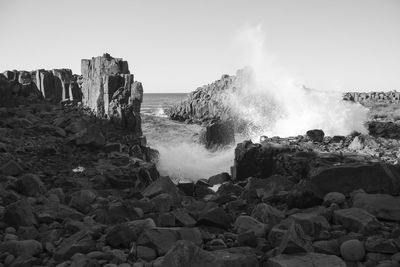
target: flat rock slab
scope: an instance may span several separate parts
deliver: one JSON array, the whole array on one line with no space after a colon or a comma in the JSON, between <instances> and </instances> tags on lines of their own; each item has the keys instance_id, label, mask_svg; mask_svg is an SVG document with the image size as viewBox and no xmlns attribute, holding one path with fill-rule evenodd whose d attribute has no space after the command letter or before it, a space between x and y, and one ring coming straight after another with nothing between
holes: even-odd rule
<instances>
[{"instance_id":1,"label":"flat rock slab","mask_svg":"<svg viewBox=\"0 0 400 267\"><path fill-rule=\"evenodd\" d=\"M400 197L394 197L390 195L384 194L374 194L356 193L353 198L353 207L361 208L364 209L373 215L380 219L396 221L400 221Z\"/></svg>"}]
</instances>

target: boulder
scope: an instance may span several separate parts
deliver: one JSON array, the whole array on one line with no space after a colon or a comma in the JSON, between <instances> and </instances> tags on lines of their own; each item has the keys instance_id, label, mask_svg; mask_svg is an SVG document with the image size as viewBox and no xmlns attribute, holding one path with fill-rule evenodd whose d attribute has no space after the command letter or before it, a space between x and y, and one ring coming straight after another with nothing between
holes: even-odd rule
<instances>
[{"instance_id":1,"label":"boulder","mask_svg":"<svg viewBox=\"0 0 400 267\"><path fill-rule=\"evenodd\" d=\"M307 236L302 229L301 226L294 222L291 223L283 236L277 251L278 254L284 253L289 254L305 252L312 252L313 248L311 242L311 238Z\"/></svg>"},{"instance_id":2,"label":"boulder","mask_svg":"<svg viewBox=\"0 0 400 267\"><path fill-rule=\"evenodd\" d=\"M266 225L258 221L252 217L243 215L245 216L239 216L236 220L234 224L234 227L237 233L240 234L246 232L252 232L258 237L264 237L266 233Z\"/></svg>"},{"instance_id":3,"label":"boulder","mask_svg":"<svg viewBox=\"0 0 400 267\"><path fill-rule=\"evenodd\" d=\"M17 176L23 172L23 168L16 162L13 160L11 160L9 161L0 167L0 173L1 173L5 175Z\"/></svg>"},{"instance_id":4,"label":"boulder","mask_svg":"<svg viewBox=\"0 0 400 267\"><path fill-rule=\"evenodd\" d=\"M54 258L58 261L67 260L71 258L75 253L80 253L85 254L96 250L96 243L86 229L77 232L65 239L63 241L58 247L54 253Z\"/></svg>"},{"instance_id":5,"label":"boulder","mask_svg":"<svg viewBox=\"0 0 400 267\"><path fill-rule=\"evenodd\" d=\"M319 129L313 129L315 130L311 130L307 131L306 135L313 141L318 142L322 142L324 138L325 135L323 131Z\"/></svg>"},{"instance_id":6,"label":"boulder","mask_svg":"<svg viewBox=\"0 0 400 267\"><path fill-rule=\"evenodd\" d=\"M284 219L285 215L284 212L281 211L265 203L259 203L253 210L251 214L252 217L261 222L269 226L268 227L268 228L272 228L273 226L277 224Z\"/></svg>"},{"instance_id":7,"label":"boulder","mask_svg":"<svg viewBox=\"0 0 400 267\"><path fill-rule=\"evenodd\" d=\"M82 145L96 147L101 147L105 145L106 143L105 138L98 127L94 125L91 125L71 137L71 140L75 142L77 146L78 145Z\"/></svg>"},{"instance_id":8,"label":"boulder","mask_svg":"<svg viewBox=\"0 0 400 267\"><path fill-rule=\"evenodd\" d=\"M312 213L298 213L291 215L289 218L293 219L296 223L300 225L306 235L316 239L320 236L321 232L330 230L330 225L326 218L320 215Z\"/></svg>"},{"instance_id":9,"label":"boulder","mask_svg":"<svg viewBox=\"0 0 400 267\"><path fill-rule=\"evenodd\" d=\"M300 267L298 266L309 267L321 266L328 267L347 267L346 263L338 257L333 255L328 255L316 253L304 253L306 254L292 255L286 255L282 254L268 259L267 266L270 267Z\"/></svg>"},{"instance_id":10,"label":"boulder","mask_svg":"<svg viewBox=\"0 0 400 267\"><path fill-rule=\"evenodd\" d=\"M364 258L365 254L364 244L358 240L354 239L350 240L348 240L342 243L340 247L340 252L343 258L347 261L355 262L360 261Z\"/></svg>"},{"instance_id":11,"label":"boulder","mask_svg":"<svg viewBox=\"0 0 400 267\"><path fill-rule=\"evenodd\" d=\"M348 195L355 190L362 189L366 192L385 193L395 194L399 192L400 178L397 168L383 163L351 163L340 165L316 168L311 171L309 185L314 194L322 199L327 193L334 192L339 192Z\"/></svg>"},{"instance_id":12,"label":"boulder","mask_svg":"<svg viewBox=\"0 0 400 267\"><path fill-rule=\"evenodd\" d=\"M205 145L207 149L212 149L232 144L235 142L234 131L234 125L233 121L226 121L216 120L218 121L213 121L208 124L205 128L201 135L201 140Z\"/></svg>"},{"instance_id":13,"label":"boulder","mask_svg":"<svg viewBox=\"0 0 400 267\"><path fill-rule=\"evenodd\" d=\"M362 192L360 193L356 193L353 197L353 207L364 209L379 219L395 221L400 221L400 197L396 197L386 194L367 194Z\"/></svg>"},{"instance_id":14,"label":"boulder","mask_svg":"<svg viewBox=\"0 0 400 267\"><path fill-rule=\"evenodd\" d=\"M169 194L173 199L174 203L178 203L180 201L180 197L179 192L175 185L168 176L162 176L157 179L157 180L153 182L142 191L142 196L151 198L157 195L164 193Z\"/></svg>"},{"instance_id":15,"label":"boulder","mask_svg":"<svg viewBox=\"0 0 400 267\"><path fill-rule=\"evenodd\" d=\"M18 180L18 184L20 189L22 193L28 196L36 196L42 194L46 191L46 187L45 186L39 177L39 176L32 174L25 174Z\"/></svg>"},{"instance_id":16,"label":"boulder","mask_svg":"<svg viewBox=\"0 0 400 267\"><path fill-rule=\"evenodd\" d=\"M334 210L334 220L335 224L340 224L350 231L361 233L369 233L380 228L382 226L376 218L376 217L364 210L359 208L350 208L346 209Z\"/></svg>"},{"instance_id":17,"label":"boulder","mask_svg":"<svg viewBox=\"0 0 400 267\"><path fill-rule=\"evenodd\" d=\"M198 224L200 224L219 227L226 229L230 227L232 220L231 216L225 212L223 208L219 207L214 207L216 208L207 209L201 213L198 220Z\"/></svg>"},{"instance_id":18,"label":"boulder","mask_svg":"<svg viewBox=\"0 0 400 267\"><path fill-rule=\"evenodd\" d=\"M35 240L22 240L20 241L14 240L12 241L8 241L0 243L0 252L2 253L7 252L12 254L17 257L22 256L33 256L38 255L42 252L43 248L41 243Z\"/></svg>"},{"instance_id":19,"label":"boulder","mask_svg":"<svg viewBox=\"0 0 400 267\"><path fill-rule=\"evenodd\" d=\"M18 201L7 206L4 215L4 220L7 224L16 228L20 226L30 226L38 224L34 215L33 210L30 204L26 199L23 199Z\"/></svg>"}]
</instances>

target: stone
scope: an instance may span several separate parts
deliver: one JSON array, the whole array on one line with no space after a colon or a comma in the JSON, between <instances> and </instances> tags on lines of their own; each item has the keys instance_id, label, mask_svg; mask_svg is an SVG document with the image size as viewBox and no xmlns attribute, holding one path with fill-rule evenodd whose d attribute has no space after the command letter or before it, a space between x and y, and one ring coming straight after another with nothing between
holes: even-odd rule
<instances>
[{"instance_id":1,"label":"stone","mask_svg":"<svg viewBox=\"0 0 400 267\"><path fill-rule=\"evenodd\" d=\"M70 206L74 208L83 213L87 213L91 210L91 206L90 205L94 202L96 198L96 194L91 190L82 190L75 192L71 195L71 199L69 205Z\"/></svg>"},{"instance_id":2,"label":"stone","mask_svg":"<svg viewBox=\"0 0 400 267\"><path fill-rule=\"evenodd\" d=\"M130 248L131 242L132 242L137 239L138 235L138 234L134 232L131 228L126 225L117 225L108 230L108 231L105 236L105 239L107 243L108 244L112 247L117 248L121 247L122 248Z\"/></svg>"},{"instance_id":3,"label":"stone","mask_svg":"<svg viewBox=\"0 0 400 267\"><path fill-rule=\"evenodd\" d=\"M264 237L266 233L266 225L249 216L239 216L236 220L234 224L234 227L237 233L240 234L246 232L252 232L258 237Z\"/></svg>"},{"instance_id":4,"label":"stone","mask_svg":"<svg viewBox=\"0 0 400 267\"><path fill-rule=\"evenodd\" d=\"M364 209L379 219L395 221L400 221L400 197L394 197L390 195L386 194L367 194L362 192L354 194L353 199L353 207Z\"/></svg>"},{"instance_id":5,"label":"stone","mask_svg":"<svg viewBox=\"0 0 400 267\"><path fill-rule=\"evenodd\" d=\"M343 258L348 261L357 262L355 261L360 261L364 258L365 254L364 244L358 240L354 239L350 240L348 240L342 243L340 247L340 252Z\"/></svg>"},{"instance_id":6,"label":"stone","mask_svg":"<svg viewBox=\"0 0 400 267\"><path fill-rule=\"evenodd\" d=\"M251 214L252 217L263 223L268 225L268 228L272 228L273 226L277 224L284 219L285 215L283 212L265 203L260 203L254 208Z\"/></svg>"},{"instance_id":7,"label":"stone","mask_svg":"<svg viewBox=\"0 0 400 267\"><path fill-rule=\"evenodd\" d=\"M320 215L312 213L298 213L291 215L290 218L293 219L296 223L300 225L303 230L305 234L313 238L318 239L320 235L323 231L327 231L330 230L330 225L326 218Z\"/></svg>"},{"instance_id":8,"label":"stone","mask_svg":"<svg viewBox=\"0 0 400 267\"><path fill-rule=\"evenodd\" d=\"M334 218L335 224L341 224L347 229L354 232L363 233L369 233L380 228L381 225L375 216L362 209L356 208L350 208L346 209L334 210Z\"/></svg>"},{"instance_id":9,"label":"stone","mask_svg":"<svg viewBox=\"0 0 400 267\"><path fill-rule=\"evenodd\" d=\"M346 198L344 194L337 192L330 192L324 196L324 202L323 200L324 205L329 206L333 203L340 205L342 205L346 200Z\"/></svg>"},{"instance_id":10,"label":"stone","mask_svg":"<svg viewBox=\"0 0 400 267\"><path fill-rule=\"evenodd\" d=\"M212 254L200 248L193 243L189 241L185 240L180 240L175 243L164 257L160 266L167 267L183 267L187 266L198 267L204 266L213 267L222 267L220 263L218 263L216 257Z\"/></svg>"},{"instance_id":11,"label":"stone","mask_svg":"<svg viewBox=\"0 0 400 267\"><path fill-rule=\"evenodd\" d=\"M313 242L313 247L315 252L324 254L340 256L340 249L339 244L337 240L333 239L334 240L321 240Z\"/></svg>"},{"instance_id":12,"label":"stone","mask_svg":"<svg viewBox=\"0 0 400 267\"><path fill-rule=\"evenodd\" d=\"M385 163L349 163L341 165L316 168L310 172L310 177L309 186L315 195L322 199L327 193L334 192L339 192L348 195L355 190L362 189L366 192L373 192L388 193L392 194L399 192L400 178L397 171L393 166L386 165Z\"/></svg>"},{"instance_id":13,"label":"stone","mask_svg":"<svg viewBox=\"0 0 400 267\"><path fill-rule=\"evenodd\" d=\"M321 266L328 267L347 267L346 263L338 257L333 255L328 255L316 253L304 253L306 254L292 255L286 255L282 254L268 259L267 266L270 267L300 267L298 266L309 267Z\"/></svg>"},{"instance_id":14,"label":"stone","mask_svg":"<svg viewBox=\"0 0 400 267\"><path fill-rule=\"evenodd\" d=\"M318 142L322 142L324 138L325 135L323 131L319 129L313 129L315 130L311 130L307 131L306 135L313 141Z\"/></svg>"},{"instance_id":15,"label":"stone","mask_svg":"<svg viewBox=\"0 0 400 267\"><path fill-rule=\"evenodd\" d=\"M46 187L38 176L33 174L24 174L18 181L19 188L21 189L21 193L25 194L25 195L34 197L42 194L46 191Z\"/></svg>"},{"instance_id":16,"label":"stone","mask_svg":"<svg viewBox=\"0 0 400 267\"><path fill-rule=\"evenodd\" d=\"M71 139L71 140L75 142L75 144L80 146L85 145L83 146L101 147L105 145L106 143L105 138L98 127L94 125L92 125L75 134Z\"/></svg>"},{"instance_id":17,"label":"stone","mask_svg":"<svg viewBox=\"0 0 400 267\"><path fill-rule=\"evenodd\" d=\"M293 222L294 223L291 223L283 236L279 245L277 253L280 254L282 253L289 254L305 252L312 252L313 248L311 242L311 238L305 235L304 231L302 230L301 226Z\"/></svg>"},{"instance_id":18,"label":"stone","mask_svg":"<svg viewBox=\"0 0 400 267\"><path fill-rule=\"evenodd\" d=\"M223 172L216 175L209 177L207 181L212 185L222 184L223 183L229 181L231 181L231 177L228 173L224 172Z\"/></svg>"},{"instance_id":19,"label":"stone","mask_svg":"<svg viewBox=\"0 0 400 267\"><path fill-rule=\"evenodd\" d=\"M173 204L173 197L167 193L162 193L152 198L151 201L155 207L157 213L158 212L169 212Z\"/></svg>"},{"instance_id":20,"label":"stone","mask_svg":"<svg viewBox=\"0 0 400 267\"><path fill-rule=\"evenodd\" d=\"M236 143L235 142L234 129L234 125L233 121L229 120L230 121L224 121L218 120L216 121L212 121L205 127L205 131L202 132L200 138L205 145L207 149L214 149Z\"/></svg>"},{"instance_id":21,"label":"stone","mask_svg":"<svg viewBox=\"0 0 400 267\"><path fill-rule=\"evenodd\" d=\"M154 249L147 247L141 246L137 246L136 251L136 257L138 258L146 261L149 262L157 258L157 253Z\"/></svg>"},{"instance_id":22,"label":"stone","mask_svg":"<svg viewBox=\"0 0 400 267\"><path fill-rule=\"evenodd\" d=\"M42 252L43 248L41 243L35 240L22 240L20 241L15 240L11 241L8 241L0 243L0 252L4 253L5 252L11 253L12 254L17 257L22 256L31 256L38 255Z\"/></svg>"},{"instance_id":23,"label":"stone","mask_svg":"<svg viewBox=\"0 0 400 267\"><path fill-rule=\"evenodd\" d=\"M0 173L1 173L5 175L17 176L23 172L23 168L16 162L13 160L11 160L9 161L0 167Z\"/></svg>"},{"instance_id":24,"label":"stone","mask_svg":"<svg viewBox=\"0 0 400 267\"><path fill-rule=\"evenodd\" d=\"M207 210L201 214L198 220L198 224L202 224L212 226L220 227L226 229L230 227L232 219L230 215L225 212L223 208L217 207Z\"/></svg>"},{"instance_id":25,"label":"stone","mask_svg":"<svg viewBox=\"0 0 400 267\"><path fill-rule=\"evenodd\" d=\"M225 249L213 251L210 253L216 258L217 262L221 264L220 267L256 267L260 266L257 257L253 251L245 247L243 248L238 247L236 248Z\"/></svg>"},{"instance_id":26,"label":"stone","mask_svg":"<svg viewBox=\"0 0 400 267\"><path fill-rule=\"evenodd\" d=\"M57 261L66 260L70 259L75 253L79 253L86 254L92 251L96 251L96 243L87 232L86 230L81 230L72 235L65 239L63 241L58 247L54 253L54 257Z\"/></svg>"},{"instance_id":27,"label":"stone","mask_svg":"<svg viewBox=\"0 0 400 267\"><path fill-rule=\"evenodd\" d=\"M7 206L4 215L4 220L7 224L16 228L20 226L28 226L37 225L37 222L30 204L26 199L23 199L18 201Z\"/></svg>"},{"instance_id":28,"label":"stone","mask_svg":"<svg viewBox=\"0 0 400 267\"><path fill-rule=\"evenodd\" d=\"M137 241L138 245L149 247L155 249L160 256L166 254L169 249L179 240L186 240L190 241L199 246L202 244L202 240L200 231L196 228L179 228L181 227L173 228L162 228L158 227L150 229L145 229L139 237Z\"/></svg>"},{"instance_id":29,"label":"stone","mask_svg":"<svg viewBox=\"0 0 400 267\"><path fill-rule=\"evenodd\" d=\"M184 210L175 210L171 212L175 217L176 222L182 226L188 227L192 227L195 226L196 222L197 221Z\"/></svg>"},{"instance_id":30,"label":"stone","mask_svg":"<svg viewBox=\"0 0 400 267\"><path fill-rule=\"evenodd\" d=\"M153 182L141 192L144 197L148 197L151 198L157 195L164 193L169 194L173 199L174 203L178 203L180 200L180 196L178 191L175 185L168 176L162 176L157 179L157 180Z\"/></svg>"},{"instance_id":31,"label":"stone","mask_svg":"<svg viewBox=\"0 0 400 267\"><path fill-rule=\"evenodd\" d=\"M394 254L398 252L398 247L397 249L396 241L393 239L389 239L384 237L376 236L370 236L366 239L365 244L365 248L368 252L372 252L390 254Z\"/></svg>"}]
</instances>

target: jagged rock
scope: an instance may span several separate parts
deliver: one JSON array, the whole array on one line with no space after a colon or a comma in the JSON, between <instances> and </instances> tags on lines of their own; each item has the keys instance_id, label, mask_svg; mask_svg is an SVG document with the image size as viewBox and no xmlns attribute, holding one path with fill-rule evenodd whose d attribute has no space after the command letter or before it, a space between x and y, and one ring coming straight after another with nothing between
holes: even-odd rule
<instances>
[{"instance_id":1,"label":"jagged rock","mask_svg":"<svg viewBox=\"0 0 400 267\"><path fill-rule=\"evenodd\" d=\"M117 225L109 229L105 237L106 242L110 245L110 246L115 247L129 248L131 242L137 239L137 234L126 225Z\"/></svg>"},{"instance_id":2,"label":"jagged rock","mask_svg":"<svg viewBox=\"0 0 400 267\"><path fill-rule=\"evenodd\" d=\"M349 240L342 243L340 247L340 251L342 256L345 260L354 262L359 261L360 261L364 258L365 254L364 244L358 240L354 239L353 240Z\"/></svg>"},{"instance_id":3,"label":"jagged rock","mask_svg":"<svg viewBox=\"0 0 400 267\"><path fill-rule=\"evenodd\" d=\"M202 213L199 218L198 223L199 224L221 227L225 229L229 228L232 220L231 216L225 212L223 208L217 207L210 209L203 212Z\"/></svg>"},{"instance_id":4,"label":"jagged rock","mask_svg":"<svg viewBox=\"0 0 400 267\"><path fill-rule=\"evenodd\" d=\"M267 263L267 267L296 267L300 266L309 267L319 266L330 267L346 267L346 263L337 256L321 254L317 253L305 253L307 254L293 255L280 255L270 258Z\"/></svg>"},{"instance_id":5,"label":"jagged rock","mask_svg":"<svg viewBox=\"0 0 400 267\"><path fill-rule=\"evenodd\" d=\"M360 193L356 193L353 197L353 207L364 209L373 215L380 219L398 221L400 221L400 197L394 197L390 195L384 194L367 194L362 192Z\"/></svg>"},{"instance_id":6,"label":"jagged rock","mask_svg":"<svg viewBox=\"0 0 400 267\"><path fill-rule=\"evenodd\" d=\"M37 223L36 219L33 212L32 208L30 204L26 199L23 199L18 201L7 206L4 215L4 221L9 225L17 228L20 226L27 226L36 225Z\"/></svg>"},{"instance_id":7,"label":"jagged rock","mask_svg":"<svg viewBox=\"0 0 400 267\"><path fill-rule=\"evenodd\" d=\"M150 198L160 194L163 193L169 194L173 199L174 203L175 203L179 202L180 198L179 192L178 191L176 187L169 177L165 176L160 176L157 180L153 182L147 187L142 191L142 195L146 197L150 197Z\"/></svg>"},{"instance_id":8,"label":"jagged rock","mask_svg":"<svg viewBox=\"0 0 400 267\"><path fill-rule=\"evenodd\" d=\"M305 235L304 231L302 230L301 226L296 223L292 222L286 231L286 232L283 236L277 252L279 254L284 253L289 254L305 252L312 252L313 248L311 242L311 238Z\"/></svg>"},{"instance_id":9,"label":"jagged rock","mask_svg":"<svg viewBox=\"0 0 400 267\"><path fill-rule=\"evenodd\" d=\"M91 210L91 206L90 206L95 200L96 199L96 195L93 191L89 190L83 190L76 192L71 195L71 199L69 205L74 208L83 213L87 213Z\"/></svg>"},{"instance_id":10,"label":"jagged rock","mask_svg":"<svg viewBox=\"0 0 400 267\"><path fill-rule=\"evenodd\" d=\"M235 221L234 225L235 231L239 234L246 232L252 232L258 237L264 237L266 233L266 225L249 216L239 216Z\"/></svg>"},{"instance_id":11,"label":"jagged rock","mask_svg":"<svg viewBox=\"0 0 400 267\"><path fill-rule=\"evenodd\" d=\"M322 142L324 138L325 135L323 131L319 129L313 129L315 130L311 130L307 131L306 135L313 141L320 142Z\"/></svg>"},{"instance_id":12,"label":"jagged rock","mask_svg":"<svg viewBox=\"0 0 400 267\"><path fill-rule=\"evenodd\" d=\"M72 235L66 239L59 245L57 249L54 253L54 257L57 261L66 260L70 259L75 253L81 253L85 254L96 250L96 243L87 232L86 230L82 230Z\"/></svg>"},{"instance_id":13,"label":"jagged rock","mask_svg":"<svg viewBox=\"0 0 400 267\"><path fill-rule=\"evenodd\" d=\"M226 172L222 172L222 173L212 176L207 180L209 184L210 183L212 185L222 184L223 183L231 180L231 176L227 173Z\"/></svg>"},{"instance_id":14,"label":"jagged rock","mask_svg":"<svg viewBox=\"0 0 400 267\"><path fill-rule=\"evenodd\" d=\"M201 140L205 145L207 149L212 149L232 144L235 142L234 129L234 125L233 121L224 121L218 120L216 121L212 121L206 126L204 131L201 134Z\"/></svg>"},{"instance_id":15,"label":"jagged rock","mask_svg":"<svg viewBox=\"0 0 400 267\"><path fill-rule=\"evenodd\" d=\"M104 146L106 142L105 139L104 135L103 135L98 127L94 125L91 125L74 135L71 139L73 141L78 145L84 145L96 147L100 147Z\"/></svg>"},{"instance_id":16,"label":"jagged rock","mask_svg":"<svg viewBox=\"0 0 400 267\"><path fill-rule=\"evenodd\" d=\"M336 224L341 224L347 229L351 231L362 233L369 233L380 228L382 226L376 218L376 217L364 210L359 208L347 208L349 209L334 210L334 220Z\"/></svg>"},{"instance_id":17,"label":"jagged rock","mask_svg":"<svg viewBox=\"0 0 400 267\"><path fill-rule=\"evenodd\" d=\"M346 198L344 194L337 192L331 192L327 194L324 197L323 201L324 205L329 206L334 203L340 205L342 205L346 200Z\"/></svg>"},{"instance_id":18,"label":"jagged rock","mask_svg":"<svg viewBox=\"0 0 400 267\"><path fill-rule=\"evenodd\" d=\"M368 252L372 252L389 254L393 254L398 252L398 247L397 249L396 241L393 239L389 239L384 237L376 236L370 236L366 239L365 244L365 248Z\"/></svg>"},{"instance_id":19,"label":"jagged rock","mask_svg":"<svg viewBox=\"0 0 400 267\"><path fill-rule=\"evenodd\" d=\"M150 262L156 258L157 258L157 253L154 249L147 247L141 246L137 246L136 251L136 257L140 259L142 259L148 262Z\"/></svg>"},{"instance_id":20,"label":"jagged rock","mask_svg":"<svg viewBox=\"0 0 400 267\"><path fill-rule=\"evenodd\" d=\"M196 228L161 228L157 227L150 229L145 229L138 239L137 242L138 245L146 246L155 249L160 256L165 255L172 246L179 240L186 240L190 241L199 246L202 244L202 240L200 231Z\"/></svg>"},{"instance_id":21,"label":"jagged rock","mask_svg":"<svg viewBox=\"0 0 400 267\"><path fill-rule=\"evenodd\" d=\"M248 267L256 267L260 266L257 257L252 249L245 247L237 247L235 248L231 248L213 251L211 252L217 260L221 267L231 267L235 266Z\"/></svg>"},{"instance_id":22,"label":"jagged rock","mask_svg":"<svg viewBox=\"0 0 400 267\"><path fill-rule=\"evenodd\" d=\"M283 212L265 203L259 203L253 210L251 214L252 217L265 224L270 228L279 223L283 220L285 216Z\"/></svg>"},{"instance_id":23,"label":"jagged rock","mask_svg":"<svg viewBox=\"0 0 400 267\"><path fill-rule=\"evenodd\" d=\"M334 239L335 240L321 240L313 242L313 247L315 252L324 254L340 256L340 249L338 241Z\"/></svg>"},{"instance_id":24,"label":"jagged rock","mask_svg":"<svg viewBox=\"0 0 400 267\"><path fill-rule=\"evenodd\" d=\"M222 267L220 263L218 263L216 258L210 253L200 248L193 243L189 241L185 240L177 241L164 257L160 266L169 267L182 267L189 266L198 267L202 266L217 267Z\"/></svg>"},{"instance_id":25,"label":"jagged rock","mask_svg":"<svg viewBox=\"0 0 400 267\"><path fill-rule=\"evenodd\" d=\"M266 179L250 178L248 183L246 184L245 189L241 196L241 198L245 199L251 203L257 202L261 199L265 197L269 197L276 196L279 192L283 191L287 191L291 189L294 185L294 183L284 176L277 175L273 175Z\"/></svg>"},{"instance_id":26,"label":"jagged rock","mask_svg":"<svg viewBox=\"0 0 400 267\"><path fill-rule=\"evenodd\" d=\"M297 213L290 216L290 218L294 220L296 223L300 225L306 235L318 239L318 238L322 231L326 231L330 230L330 225L326 218L320 215L312 213Z\"/></svg>"}]
</instances>

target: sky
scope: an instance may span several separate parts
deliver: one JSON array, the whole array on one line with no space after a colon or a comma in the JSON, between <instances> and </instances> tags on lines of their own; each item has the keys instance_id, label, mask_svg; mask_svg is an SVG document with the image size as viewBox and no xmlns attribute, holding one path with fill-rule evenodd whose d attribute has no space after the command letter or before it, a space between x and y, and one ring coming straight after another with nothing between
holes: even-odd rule
<instances>
[{"instance_id":1,"label":"sky","mask_svg":"<svg viewBox=\"0 0 400 267\"><path fill-rule=\"evenodd\" d=\"M276 64L308 87L327 90L340 88L351 91L389 90L400 89L400 0L256 0L252 1L190 0L115 0L111 1L79 0L60 1L56 0L0 0L0 71L12 69L25 70L61 68L71 68L75 74L80 74L80 60L101 55L106 52L115 57L121 57L128 61L131 73L135 74L135 79L143 83L145 93L168 92L189 92L220 78L222 74L235 74L236 70L248 64L240 51L247 48L236 45L240 31L247 27L259 27L265 41L265 46Z\"/></svg>"}]
</instances>

